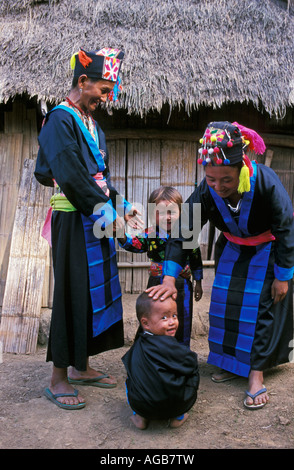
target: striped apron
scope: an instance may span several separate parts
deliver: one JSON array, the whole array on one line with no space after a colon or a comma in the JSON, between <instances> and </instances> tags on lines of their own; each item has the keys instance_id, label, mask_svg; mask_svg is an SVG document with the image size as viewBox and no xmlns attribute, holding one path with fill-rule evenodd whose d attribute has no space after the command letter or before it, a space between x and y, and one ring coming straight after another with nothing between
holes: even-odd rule
<instances>
[{"instance_id":1,"label":"striped apron","mask_svg":"<svg viewBox=\"0 0 294 470\"><path fill-rule=\"evenodd\" d=\"M248 232L247 225L254 193L256 178L256 164L252 162L254 171L251 180L251 191L244 193L238 225L234 219L224 201L210 188L211 194L230 232L224 234L228 240L220 258L212 290L209 317L210 322L209 339L210 350L208 362L221 368L244 377L248 377L251 367L251 351L253 343L261 293L267 270L272 241L276 238L269 232L253 237Z\"/></svg>"}]
</instances>

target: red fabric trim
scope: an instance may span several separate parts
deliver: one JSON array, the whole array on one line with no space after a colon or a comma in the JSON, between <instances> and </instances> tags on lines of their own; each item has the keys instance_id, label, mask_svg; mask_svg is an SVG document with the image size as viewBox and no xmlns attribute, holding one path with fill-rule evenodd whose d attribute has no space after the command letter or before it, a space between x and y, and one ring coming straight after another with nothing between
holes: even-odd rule
<instances>
[{"instance_id":1,"label":"red fabric trim","mask_svg":"<svg viewBox=\"0 0 294 470\"><path fill-rule=\"evenodd\" d=\"M275 240L275 236L272 234L270 230L256 236L249 237L245 238L238 237L233 235L228 232L223 232L223 233L228 240L236 244L241 245L252 246L256 246L266 242L273 241Z\"/></svg>"}]
</instances>

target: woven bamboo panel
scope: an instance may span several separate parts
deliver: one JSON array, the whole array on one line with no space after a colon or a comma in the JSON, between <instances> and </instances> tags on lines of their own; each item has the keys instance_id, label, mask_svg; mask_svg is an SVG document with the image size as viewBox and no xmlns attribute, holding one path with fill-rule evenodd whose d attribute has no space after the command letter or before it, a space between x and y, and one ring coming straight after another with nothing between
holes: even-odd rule
<instances>
[{"instance_id":1,"label":"woven bamboo panel","mask_svg":"<svg viewBox=\"0 0 294 470\"><path fill-rule=\"evenodd\" d=\"M149 196L153 190L160 186L160 140L143 140L132 140L128 141L128 161L127 186L128 200L140 209L142 213L142 217L147 228L148 222L147 204ZM148 267L133 269L132 290L133 293L140 293L147 287L148 277ZM148 262L147 254L133 254L133 262Z\"/></svg>"},{"instance_id":2,"label":"woven bamboo panel","mask_svg":"<svg viewBox=\"0 0 294 470\"><path fill-rule=\"evenodd\" d=\"M23 134L0 134L0 205L1 209L0 216L0 297L0 305L2 305L6 279L12 231L18 195L20 173L22 165L23 143Z\"/></svg>"},{"instance_id":3,"label":"woven bamboo panel","mask_svg":"<svg viewBox=\"0 0 294 470\"><path fill-rule=\"evenodd\" d=\"M195 188L196 170L196 145L194 142L178 141L162 141L161 160L161 184L165 186L174 186L181 194L185 202Z\"/></svg>"},{"instance_id":4,"label":"woven bamboo panel","mask_svg":"<svg viewBox=\"0 0 294 470\"><path fill-rule=\"evenodd\" d=\"M40 236L47 209L47 203L51 190L38 184L33 174L35 166L35 160L25 159L20 185L12 235L10 253L2 311L0 330L0 339L3 345L3 352L20 353L32 353L36 351L42 295L48 249L48 243Z\"/></svg>"},{"instance_id":5,"label":"woven bamboo panel","mask_svg":"<svg viewBox=\"0 0 294 470\"><path fill-rule=\"evenodd\" d=\"M120 139L118 140L112 140L107 143L107 146L110 157L110 165L109 163L112 184L118 192L118 193L126 198L127 185L126 178L126 139ZM122 292L131 292L132 282L132 270L128 268L121 268L119 271L119 275ZM132 254L122 249L116 241L117 257L117 262L132 262Z\"/></svg>"}]
</instances>

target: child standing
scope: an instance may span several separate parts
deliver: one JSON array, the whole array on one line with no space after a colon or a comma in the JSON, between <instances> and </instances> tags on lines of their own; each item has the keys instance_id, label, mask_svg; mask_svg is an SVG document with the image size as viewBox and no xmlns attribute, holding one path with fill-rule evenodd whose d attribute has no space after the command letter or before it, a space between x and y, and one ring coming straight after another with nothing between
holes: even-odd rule
<instances>
[{"instance_id":1,"label":"child standing","mask_svg":"<svg viewBox=\"0 0 294 470\"><path fill-rule=\"evenodd\" d=\"M178 221L181 213L182 196L175 188L167 186L162 186L151 193L148 203L153 204L156 208L155 214L153 214L154 225L146 230L141 234L137 236L132 236L126 233L124 239L118 239L119 243L125 250L137 253L141 253L146 252L148 257L151 261L149 272L148 288L162 283L163 275L163 264L165 257L165 251L168 239L171 236L173 228ZM188 263L176 280L176 286L178 293L176 298L179 323L179 327L177 331L176 337L179 342L189 346L192 326L193 294L193 286L191 280L191 275L196 282L195 289L195 300L199 301L203 295L202 286L203 270L200 249L199 247L193 250L188 259Z\"/></svg>"},{"instance_id":2,"label":"child standing","mask_svg":"<svg viewBox=\"0 0 294 470\"><path fill-rule=\"evenodd\" d=\"M170 427L179 427L187 420L188 416L187 412L194 404L197 398L197 392L199 385L199 378L197 354L184 345L180 344L175 338L178 323L176 302L170 297L164 301L159 300L155 301L144 292L138 298L136 304L136 311L142 330L132 346L122 359L127 372L126 384L128 401L133 411L132 421L138 429L145 429L150 419L170 419Z\"/></svg>"}]
</instances>

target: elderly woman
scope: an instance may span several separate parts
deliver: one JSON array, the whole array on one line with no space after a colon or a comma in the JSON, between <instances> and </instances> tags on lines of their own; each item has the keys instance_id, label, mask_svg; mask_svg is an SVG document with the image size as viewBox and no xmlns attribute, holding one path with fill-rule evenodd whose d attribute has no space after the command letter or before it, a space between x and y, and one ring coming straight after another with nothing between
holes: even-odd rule
<instances>
[{"instance_id":1,"label":"elderly woman","mask_svg":"<svg viewBox=\"0 0 294 470\"><path fill-rule=\"evenodd\" d=\"M222 122L212 122L208 126L201 142L199 163L205 166L206 177L187 201L192 212L194 203L200 203L202 226L209 220L222 232L216 246L216 274L211 296L209 341L210 349L208 362L221 368L220 372L211 378L216 382L222 382L238 376L249 377L249 384L244 403L245 407L255 409L263 407L269 398L263 383L263 370L290 361L290 342L293 336L293 308L292 285L294 258L294 236L293 209L290 199L276 174L270 168L250 161L243 151L247 146L256 153L263 153L265 149L264 142L257 133L236 123ZM148 290L154 298L165 298L170 295L175 296L174 279L185 264L186 252L182 248L182 240L170 240L166 253L165 277L162 286Z\"/></svg>"},{"instance_id":2,"label":"elderly woman","mask_svg":"<svg viewBox=\"0 0 294 470\"><path fill-rule=\"evenodd\" d=\"M51 208L45 229L49 229L52 248L55 282L52 315L47 361L53 361L53 369L50 387L45 390L45 395L58 406L68 409L77 409L85 406L84 400L71 384L90 385L108 388L116 386L114 378L93 369L89 364L89 357L110 349L121 347L123 343L123 331L121 293L118 275L114 242L112 236L117 220L124 220L116 214L124 215L132 208L117 192L110 182L108 155L104 133L92 116L97 106L111 96L115 98L120 84L119 74L124 53L117 49L106 48L89 52L81 50L72 57L71 63L74 73L72 87L66 99L47 114L39 138L39 151L34 175L41 184L55 187L55 193L51 200Z\"/></svg>"}]
</instances>

